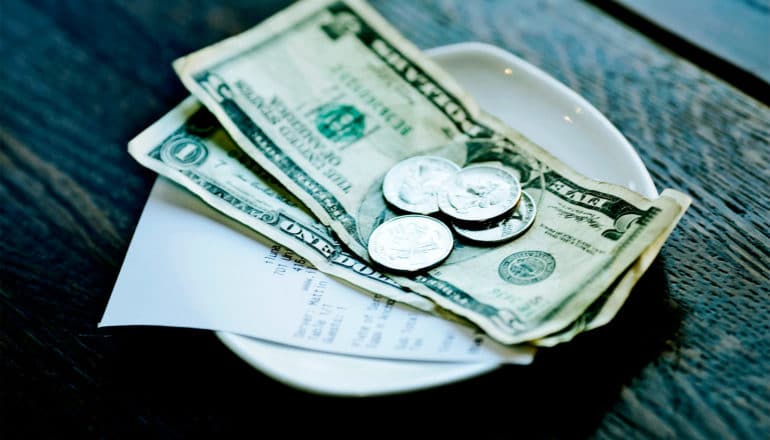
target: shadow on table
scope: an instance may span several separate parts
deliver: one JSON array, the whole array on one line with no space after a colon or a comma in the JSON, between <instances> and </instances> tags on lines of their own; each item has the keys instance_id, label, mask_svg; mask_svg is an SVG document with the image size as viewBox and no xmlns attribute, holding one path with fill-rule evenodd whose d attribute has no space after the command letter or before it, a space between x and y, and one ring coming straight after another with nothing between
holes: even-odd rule
<instances>
[{"instance_id":1,"label":"shadow on table","mask_svg":"<svg viewBox=\"0 0 770 440\"><path fill-rule=\"evenodd\" d=\"M607 326L579 336L573 342L539 352L534 364L526 367L506 366L490 374L464 382L408 394L368 398L338 398L308 394L285 386L257 372L225 348L211 333L177 329L136 329L118 335L120 350L107 368L110 373L100 388L106 401L95 427L99 431L110 431L109 425L137 428L136 434L168 430L169 434L185 436L216 435L231 432L255 432L277 428L289 436L305 433L326 437L357 432L362 436L396 436L411 438L420 433L435 435L487 437L541 437L584 436L594 431L604 415L619 398L620 391L647 365L669 349L666 342L675 337L682 315L669 299L666 278L661 263L657 260L642 279L616 318Z\"/></svg>"},{"instance_id":2,"label":"shadow on table","mask_svg":"<svg viewBox=\"0 0 770 440\"><path fill-rule=\"evenodd\" d=\"M522 433L545 437L587 435L594 431L608 409L618 400L621 388L629 383L648 364L655 361L662 353L670 349L670 341L677 332L682 318L681 313L669 298L667 281L661 262L657 260L635 288L628 300L614 320L606 326L579 336L569 343L540 351L533 366L506 366L490 374L466 382L419 393L375 399L368 408L373 414L390 414L394 423L408 415L415 421L425 422L424 430L451 433L495 432L504 437L518 436ZM360 413L355 402L340 402L340 410Z\"/></svg>"}]
</instances>

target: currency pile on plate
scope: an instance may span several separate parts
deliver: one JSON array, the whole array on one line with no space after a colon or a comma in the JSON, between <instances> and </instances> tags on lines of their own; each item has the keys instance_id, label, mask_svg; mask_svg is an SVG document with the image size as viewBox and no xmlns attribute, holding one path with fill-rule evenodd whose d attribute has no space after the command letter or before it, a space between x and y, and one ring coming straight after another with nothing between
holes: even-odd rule
<instances>
[{"instance_id":1,"label":"currency pile on plate","mask_svg":"<svg viewBox=\"0 0 770 440\"><path fill-rule=\"evenodd\" d=\"M372 262L389 271L415 273L435 267L445 260L454 248L453 230L458 238L480 245L493 245L510 241L523 234L533 223L536 212L536 205L533 198L521 189L521 184L513 174L501 167L479 165L462 168L449 160L436 156L414 156L395 165L385 176L382 189L385 200L396 210L404 213L379 225L369 237L368 252Z\"/></svg>"},{"instance_id":2,"label":"currency pile on plate","mask_svg":"<svg viewBox=\"0 0 770 440\"><path fill-rule=\"evenodd\" d=\"M551 346L611 321L690 203L689 197L668 188L657 199L648 199L630 189L584 177L507 125L481 110L465 91L363 1L304 0L297 3L246 32L174 61L174 69L193 96L129 143L129 152L139 163L180 184L223 213L302 256L320 270L368 291L479 328L499 343Z\"/></svg>"}]
</instances>

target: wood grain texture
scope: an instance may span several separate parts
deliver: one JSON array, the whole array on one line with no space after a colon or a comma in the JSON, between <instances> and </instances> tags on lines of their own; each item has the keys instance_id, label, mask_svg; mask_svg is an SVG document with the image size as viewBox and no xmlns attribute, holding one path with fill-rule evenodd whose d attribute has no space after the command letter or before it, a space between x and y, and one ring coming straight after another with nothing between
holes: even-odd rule
<instances>
[{"instance_id":1,"label":"wood grain texture","mask_svg":"<svg viewBox=\"0 0 770 440\"><path fill-rule=\"evenodd\" d=\"M250 27L284 6L286 2L145 1L5 1L0 3L0 185L0 436L157 437L215 436L276 428L288 435L315 432L330 435L473 435L477 437L597 437L767 438L770 433L770 227L770 109L584 3L562 0L490 1L486 2L379 0L372 4L409 38L423 48L470 40L489 42L505 48L552 74L598 107L636 146L659 188L674 187L692 195L696 201L614 322L567 345L540 353L533 367L504 367L484 377L415 394L360 400L338 399L305 394L268 379L238 359L209 332L151 328L96 329L153 178L126 155L126 142L187 95L169 67L172 59ZM369 428L353 429L364 421Z\"/></svg>"},{"instance_id":2,"label":"wood grain texture","mask_svg":"<svg viewBox=\"0 0 770 440\"><path fill-rule=\"evenodd\" d=\"M676 1L658 0L614 0L619 3L646 17L661 26L710 51L770 83L770 52L766 43L770 41L770 0L680 0Z\"/></svg>"}]
</instances>

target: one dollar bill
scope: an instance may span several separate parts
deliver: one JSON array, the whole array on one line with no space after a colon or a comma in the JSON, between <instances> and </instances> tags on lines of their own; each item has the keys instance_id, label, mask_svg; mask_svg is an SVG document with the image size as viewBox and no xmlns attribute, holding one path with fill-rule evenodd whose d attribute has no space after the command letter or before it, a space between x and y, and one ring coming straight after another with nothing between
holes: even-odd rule
<instances>
[{"instance_id":1,"label":"one dollar bill","mask_svg":"<svg viewBox=\"0 0 770 440\"><path fill-rule=\"evenodd\" d=\"M129 153L141 164L181 185L224 214L268 238L289 248L324 272L342 279L359 288L385 295L395 300L425 311L435 312L435 304L422 296L403 290L398 284L343 248L342 244L299 202L257 164L236 146L215 118L191 96L158 121L129 142Z\"/></svg>"},{"instance_id":2,"label":"one dollar bill","mask_svg":"<svg viewBox=\"0 0 770 440\"><path fill-rule=\"evenodd\" d=\"M399 301L444 317L431 301L418 295L398 289L396 284L346 252L338 241L271 177L252 160L242 153L210 113L191 96L129 142L129 152L140 163L179 184L227 216L267 237L279 242L324 271L357 286L372 283L377 291L386 291ZM261 337L307 348L355 355L416 360L475 362L495 361L522 364L531 363L535 349L526 345L507 346L499 344L462 322L445 322L410 310L406 319L402 309L391 310L389 302L375 317L355 314L366 307L367 313L376 310L379 303L376 297L366 306L352 304L350 310L333 303L344 300L346 289L322 288L325 300L321 303L320 322L333 316L339 327L332 332L336 337L322 338L311 336L303 339L292 326L271 329L270 324L250 326L236 319L233 325ZM303 321L314 312L293 310L286 313L287 319L304 315ZM388 328L390 318L405 320L405 325ZM206 261L222 257L218 255L199 255ZM275 294L281 296L287 293L273 289ZM356 322L365 326L355 331ZM276 304L292 303L276 299ZM421 336L416 328L428 333Z\"/></svg>"},{"instance_id":3,"label":"one dollar bill","mask_svg":"<svg viewBox=\"0 0 770 440\"><path fill-rule=\"evenodd\" d=\"M437 154L461 164L492 163L512 171L538 203L538 215L534 225L524 236L506 245L485 248L459 244L448 260L436 269L410 277L393 275L391 279L476 324L498 341L509 344L539 339L566 329L598 299L613 306L626 296L613 294L615 286L633 284L637 272L628 272L644 256L655 256L657 243L664 239L689 203L689 198L669 189L653 201L625 188L588 179L480 109L450 78L363 2L319 0L298 3L247 32L176 61L173 65L189 90L214 114L240 148L291 192L362 259L367 258L366 245L371 230L394 215L384 203L381 192L382 177L397 162L418 154Z\"/></svg>"},{"instance_id":4,"label":"one dollar bill","mask_svg":"<svg viewBox=\"0 0 770 440\"><path fill-rule=\"evenodd\" d=\"M376 292L395 287L392 281L376 271L366 263L347 253L343 246L320 224L274 179L263 171L259 165L240 151L213 116L191 96L129 143L129 152L139 163L179 184L225 215L290 248L323 270L358 286L365 284ZM532 341L534 345L549 346L568 341L581 332L607 323L616 313L636 281L647 268L663 243L665 236L661 236L626 272L614 286L599 298L568 327L543 339ZM391 297L420 309L451 318L430 301L413 293L397 290L389 292Z\"/></svg>"}]
</instances>

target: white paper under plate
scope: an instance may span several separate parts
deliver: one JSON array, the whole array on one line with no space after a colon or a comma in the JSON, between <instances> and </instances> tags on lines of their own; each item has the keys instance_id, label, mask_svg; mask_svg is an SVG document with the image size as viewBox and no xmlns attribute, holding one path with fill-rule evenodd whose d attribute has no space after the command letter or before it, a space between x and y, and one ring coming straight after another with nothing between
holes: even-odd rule
<instances>
[{"instance_id":1,"label":"white paper under plate","mask_svg":"<svg viewBox=\"0 0 770 440\"><path fill-rule=\"evenodd\" d=\"M428 50L428 54L458 80L476 99L481 106L553 153L578 170L594 178L624 185L651 197L657 195L652 180L637 154L619 132L593 107L573 92L536 68L498 48L480 43L465 43ZM266 374L289 385L316 393L355 396L378 395L416 390L469 378L495 369L500 365L494 362L478 363L417 362L361 358L310 351L218 331L217 336L241 358ZM162 191L183 191L160 178L149 201L156 202ZM163 214L154 207L155 203L149 203L142 217L154 218ZM138 229L153 226L140 224Z\"/></svg>"}]
</instances>

